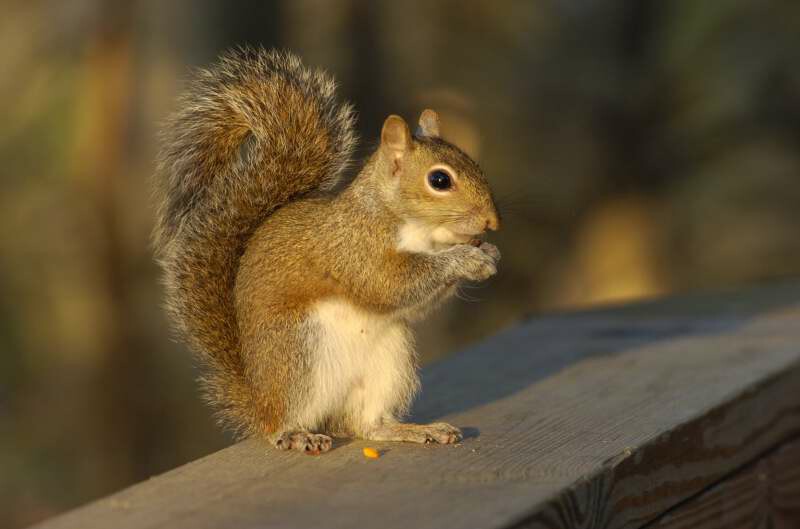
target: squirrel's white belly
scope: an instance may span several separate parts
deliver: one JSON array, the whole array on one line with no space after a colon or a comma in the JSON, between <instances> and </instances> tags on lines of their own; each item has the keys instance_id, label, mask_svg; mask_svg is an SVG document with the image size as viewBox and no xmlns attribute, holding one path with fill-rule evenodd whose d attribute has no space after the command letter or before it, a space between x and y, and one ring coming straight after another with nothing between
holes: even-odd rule
<instances>
[{"instance_id":1,"label":"squirrel's white belly","mask_svg":"<svg viewBox=\"0 0 800 529\"><path fill-rule=\"evenodd\" d=\"M313 430L329 420L341 421L356 434L362 434L382 421L405 411L418 385L412 339L407 323L400 318L366 311L341 298L320 301L312 308L308 322L312 328L309 346L313 351L311 387L300 425Z\"/></svg>"}]
</instances>

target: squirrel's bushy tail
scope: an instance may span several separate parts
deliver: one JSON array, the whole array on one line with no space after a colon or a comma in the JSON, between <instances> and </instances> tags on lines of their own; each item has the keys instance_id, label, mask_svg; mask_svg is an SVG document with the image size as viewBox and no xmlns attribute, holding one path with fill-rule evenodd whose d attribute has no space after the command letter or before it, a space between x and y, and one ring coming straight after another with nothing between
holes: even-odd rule
<instances>
[{"instance_id":1,"label":"squirrel's bushy tail","mask_svg":"<svg viewBox=\"0 0 800 529\"><path fill-rule=\"evenodd\" d=\"M158 259L163 269L167 306L178 330L198 354L206 370L201 382L207 399L216 406L221 423L241 435L256 431L252 393L243 376L238 328L234 307L233 290L239 261L249 237L266 216L285 203L307 192L334 188L348 162L355 145L353 109L335 100L333 79L323 72L306 69L297 57L285 52L245 48L226 53L214 67L197 72L179 103L179 108L163 128L156 192L159 219L153 236Z\"/></svg>"}]
</instances>

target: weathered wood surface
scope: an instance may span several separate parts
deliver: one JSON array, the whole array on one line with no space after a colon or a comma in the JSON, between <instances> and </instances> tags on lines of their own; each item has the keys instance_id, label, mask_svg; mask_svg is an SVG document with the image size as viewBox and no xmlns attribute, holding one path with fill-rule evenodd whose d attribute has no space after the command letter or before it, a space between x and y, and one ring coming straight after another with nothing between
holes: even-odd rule
<instances>
[{"instance_id":1,"label":"weathered wood surface","mask_svg":"<svg viewBox=\"0 0 800 529\"><path fill-rule=\"evenodd\" d=\"M800 527L800 439L795 439L733 474L704 492L664 514L652 525L652 529L794 529Z\"/></svg>"},{"instance_id":2,"label":"weathered wood surface","mask_svg":"<svg viewBox=\"0 0 800 529\"><path fill-rule=\"evenodd\" d=\"M341 443L329 454L316 458L275 452L257 440L243 442L40 525L44 528L125 528L398 527L527 527L638 528L800 433L800 284L786 284L734 294L688 297L607 310L534 319L425 370L423 395L415 412L419 419L443 418L464 428L468 438L459 446L422 446L369 443L385 452L379 460L367 460L360 454L365 442Z\"/></svg>"}]
</instances>

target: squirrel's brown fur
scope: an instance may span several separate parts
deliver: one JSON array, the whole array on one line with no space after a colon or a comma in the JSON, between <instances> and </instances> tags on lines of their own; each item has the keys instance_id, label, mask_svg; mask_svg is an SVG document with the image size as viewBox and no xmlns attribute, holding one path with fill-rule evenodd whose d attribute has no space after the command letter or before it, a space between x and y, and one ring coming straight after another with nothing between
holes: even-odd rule
<instances>
[{"instance_id":1,"label":"squirrel's brown fur","mask_svg":"<svg viewBox=\"0 0 800 529\"><path fill-rule=\"evenodd\" d=\"M249 236L272 211L301 194L334 188L350 160L356 141L352 108L335 100L335 81L323 72L307 70L296 56L286 53L242 48L225 54L214 68L197 72L179 102L179 111L169 119L164 129L157 190L158 220L154 238L159 260L163 268L168 309L179 331L199 354L207 370L201 381L207 399L216 405L221 423L239 433L247 432L254 420L251 388L243 383L239 333L234 311L233 291L239 259Z\"/></svg>"},{"instance_id":2,"label":"squirrel's brown fur","mask_svg":"<svg viewBox=\"0 0 800 529\"><path fill-rule=\"evenodd\" d=\"M391 115L384 124L380 145L353 181L340 192L333 192L355 146L352 108L335 100L333 80L322 72L306 70L292 54L243 49L226 54L215 67L198 72L165 130L157 190L160 217L154 238L166 285L168 307L179 329L207 367L202 382L207 399L216 407L221 422L241 435L263 434L279 447L317 452L330 449L330 437L314 432L339 433L379 440L456 443L461 433L449 424L411 425L396 422L408 407L418 384L409 322L451 294L460 280L483 280L495 273L499 253L495 247L472 239L487 228L496 229L499 221L490 191L479 167L465 154L439 137L438 115L429 109L422 114L418 135L412 137L403 118ZM453 179L451 188L434 190L428 178L438 170Z\"/></svg>"}]
</instances>

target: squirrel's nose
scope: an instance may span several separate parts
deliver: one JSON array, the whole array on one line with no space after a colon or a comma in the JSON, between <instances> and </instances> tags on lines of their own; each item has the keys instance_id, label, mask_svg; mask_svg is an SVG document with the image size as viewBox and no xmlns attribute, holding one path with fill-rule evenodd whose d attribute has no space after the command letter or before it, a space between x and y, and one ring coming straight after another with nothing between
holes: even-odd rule
<instances>
[{"instance_id":1,"label":"squirrel's nose","mask_svg":"<svg viewBox=\"0 0 800 529\"><path fill-rule=\"evenodd\" d=\"M488 230L497 231L499 227L499 221L498 217L496 213L492 213L486 217L485 229Z\"/></svg>"}]
</instances>

